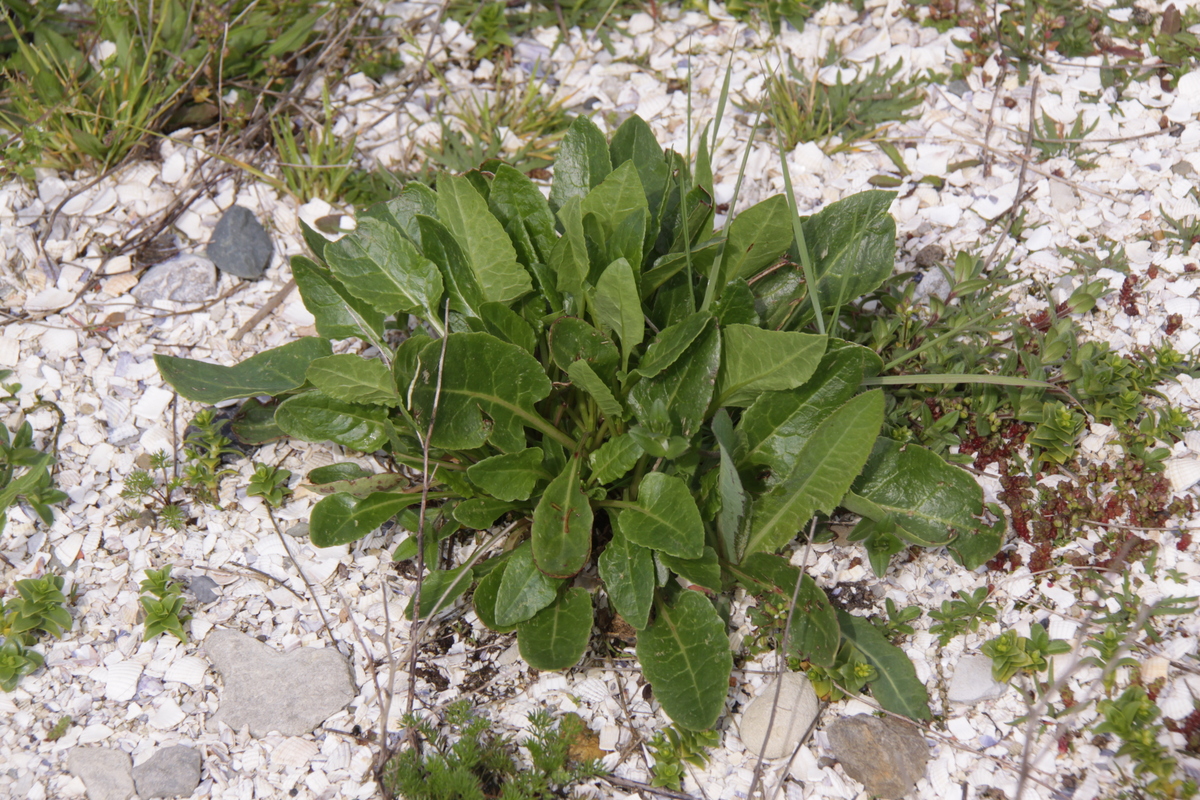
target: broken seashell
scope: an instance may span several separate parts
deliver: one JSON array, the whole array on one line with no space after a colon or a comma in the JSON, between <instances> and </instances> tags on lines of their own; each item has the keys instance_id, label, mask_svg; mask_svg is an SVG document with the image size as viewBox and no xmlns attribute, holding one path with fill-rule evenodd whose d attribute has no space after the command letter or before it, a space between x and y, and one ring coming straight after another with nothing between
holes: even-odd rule
<instances>
[{"instance_id":1,"label":"broken seashell","mask_svg":"<svg viewBox=\"0 0 1200 800\"><path fill-rule=\"evenodd\" d=\"M299 737L288 737L271 754L271 768L290 767L297 768L304 767L319 751L319 746L314 742L308 741Z\"/></svg>"},{"instance_id":2,"label":"broken seashell","mask_svg":"<svg viewBox=\"0 0 1200 800\"><path fill-rule=\"evenodd\" d=\"M185 656L172 663L165 671L163 677L164 681L182 683L194 688L202 686L208 666L204 660L193 656Z\"/></svg>"},{"instance_id":3,"label":"broken seashell","mask_svg":"<svg viewBox=\"0 0 1200 800\"><path fill-rule=\"evenodd\" d=\"M1190 488L1200 481L1200 460L1188 458L1186 459L1172 459L1165 463L1164 473L1174 492L1181 492Z\"/></svg>"},{"instance_id":4,"label":"broken seashell","mask_svg":"<svg viewBox=\"0 0 1200 800\"><path fill-rule=\"evenodd\" d=\"M118 702L129 701L136 693L139 679L143 670L143 665L133 661L124 661L107 668L107 677L105 683L105 693L107 699Z\"/></svg>"},{"instance_id":5,"label":"broken seashell","mask_svg":"<svg viewBox=\"0 0 1200 800\"><path fill-rule=\"evenodd\" d=\"M1152 656L1142 663L1140 669L1141 676L1144 683L1149 684L1160 678L1164 678L1168 675L1169 660L1161 656Z\"/></svg>"}]
</instances>

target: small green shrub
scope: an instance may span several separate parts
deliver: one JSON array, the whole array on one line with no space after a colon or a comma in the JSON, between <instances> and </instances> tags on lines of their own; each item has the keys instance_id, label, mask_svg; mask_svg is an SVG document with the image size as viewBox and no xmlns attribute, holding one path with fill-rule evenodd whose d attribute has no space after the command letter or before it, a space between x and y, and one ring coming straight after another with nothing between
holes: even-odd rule
<instances>
[{"instance_id":1,"label":"small green shrub","mask_svg":"<svg viewBox=\"0 0 1200 800\"><path fill-rule=\"evenodd\" d=\"M181 614L184 603L181 585L170 579L171 565L167 565L158 570L147 569L145 573L146 577L140 584L142 594L139 600L145 615L143 640L149 640L165 632L169 632L182 642L187 643L187 638L182 626L191 616Z\"/></svg>"},{"instance_id":2,"label":"small green shrub","mask_svg":"<svg viewBox=\"0 0 1200 800\"><path fill-rule=\"evenodd\" d=\"M37 670L43 663L43 656L30 648L42 634L60 638L72 627L73 621L66 607L68 601L62 590L65 582L61 576L46 575L42 577L20 580L14 584L16 594L0 605L0 689L12 692L21 678Z\"/></svg>"},{"instance_id":3,"label":"small green shrub","mask_svg":"<svg viewBox=\"0 0 1200 800\"><path fill-rule=\"evenodd\" d=\"M67 599L62 590L65 581L61 576L47 575L41 578L20 580L15 583L17 595L9 599L3 606L3 621L0 625L0 634L9 639L18 638L31 645L40 632L59 638L72 627L72 617L65 607Z\"/></svg>"},{"instance_id":4,"label":"small green shrub","mask_svg":"<svg viewBox=\"0 0 1200 800\"><path fill-rule=\"evenodd\" d=\"M532 769L514 759L515 746L509 738L492 733L488 719L474 712L467 700L460 700L446 708L446 726L459 735L453 744L428 721L414 716L406 717L404 725L415 730L422 741L416 749L409 749L392 756L383 767L380 778L388 791L407 800L481 800L498 797L502 800L553 800L572 784L602 774L599 762L574 763L569 757L571 746L583 732L583 724L577 716L567 714L556 724L551 714L541 711L530 714L530 736L522 745L529 753Z\"/></svg>"},{"instance_id":5,"label":"small green shrub","mask_svg":"<svg viewBox=\"0 0 1200 800\"><path fill-rule=\"evenodd\" d=\"M15 638L7 638L0 645L0 688L7 692L13 691L22 677L32 673L42 666L44 659L39 653L25 647Z\"/></svg>"},{"instance_id":6,"label":"small green shrub","mask_svg":"<svg viewBox=\"0 0 1200 800\"><path fill-rule=\"evenodd\" d=\"M1045 671L1049 668L1048 657L1070 652L1071 647L1069 642L1062 640L1051 640L1043 627L1036 623L1030 626L1030 637L1022 637L1014 630L1010 630L984 643L981 649L982 654L993 660L993 678L999 682L1006 683L1019 672L1035 673Z\"/></svg>"},{"instance_id":7,"label":"small green shrub","mask_svg":"<svg viewBox=\"0 0 1200 800\"><path fill-rule=\"evenodd\" d=\"M652 786L669 788L677 791L681 790L685 763L702 769L710 761L705 749L718 746L720 739L720 733L712 730L704 731L693 731L673 726L669 726L663 730L658 731L649 743L654 759Z\"/></svg>"},{"instance_id":8,"label":"small green shrub","mask_svg":"<svg viewBox=\"0 0 1200 800\"><path fill-rule=\"evenodd\" d=\"M997 553L1002 530L983 523L982 492L974 479L926 449L879 436L887 403L874 378L883 365L876 353L825 333L843 305L879 287L894 267L895 233L888 191L857 194L801 220L780 195L745 210L717 234L707 148L698 155L695 176L679 154L662 151L644 121L633 117L607 142L590 120L577 118L564 138L549 198L512 167L439 178L436 193L418 183L360 216L357 230L334 244L306 230L315 258L294 257L292 273L320 332L228 367L156 355L161 374L184 398L206 403L262 395L275 397L274 425L287 436L387 454L394 465L388 474L364 476L351 465L334 465L309 479L329 491L311 512L311 538L318 547L352 543L423 500L399 468L428 465L433 485L426 496L444 525L425 524L427 556L457 528L487 529L506 515L516 523L515 547L475 563L429 572L412 616L429 617L473 586L478 617L495 630L516 630L521 654L536 669L567 669L588 649L593 593L568 580L582 570L597 568L611 607L638 631L637 654L658 700L680 728L711 728L723 710L732 666L725 621L710 598L741 586L759 598L799 598L788 635L789 653L831 669L847 646L889 680L870 684L885 708L920 719L929 715L924 689L908 659L865 619L838 612L812 579L778 555L817 514L845 508L864 517L853 538L871 543L886 535L913 546L948 546L957 560L974 569ZM377 357L333 353L328 339L355 336L376 347ZM411 315L424 324L396 346L390 333ZM412 541L398 547L397 558L417 554Z\"/></svg>"},{"instance_id":9,"label":"small green shrub","mask_svg":"<svg viewBox=\"0 0 1200 800\"><path fill-rule=\"evenodd\" d=\"M989 595L989 587L979 587L969 594L963 591L956 592L958 599L942 601L940 610L930 612L929 616L936 621L930 628L930 632L938 636L940 646L945 647L955 636L968 632L977 632L982 621L995 621L998 612L995 606L986 602Z\"/></svg>"},{"instance_id":10,"label":"small green shrub","mask_svg":"<svg viewBox=\"0 0 1200 800\"><path fill-rule=\"evenodd\" d=\"M68 495L53 486L52 469L57 461L56 455L57 439L63 423L63 414L56 404L40 400L30 410L45 406L57 414L58 422L52 435L50 452L42 451L36 446L32 427L28 420L23 421L15 433L11 433L6 426L0 424L0 534L7 525L7 509L15 503L24 501L47 526L53 524L53 513L50 506L68 500ZM12 374L12 370L0 370L0 403L15 403L21 384L4 383Z\"/></svg>"},{"instance_id":11,"label":"small green shrub","mask_svg":"<svg viewBox=\"0 0 1200 800\"><path fill-rule=\"evenodd\" d=\"M159 451L149 455L149 469L134 469L126 479L121 494L122 498L144 503L144 510L172 530L181 530L189 521L183 504L188 497L196 503L218 506L220 480L236 471L221 467L225 457L241 454L229 438L222 434L213 409L206 409L197 414L192 423L193 431L185 440L183 475L179 474L178 464L166 451ZM128 510L119 517L119 521L126 522L141 518L137 511Z\"/></svg>"}]
</instances>

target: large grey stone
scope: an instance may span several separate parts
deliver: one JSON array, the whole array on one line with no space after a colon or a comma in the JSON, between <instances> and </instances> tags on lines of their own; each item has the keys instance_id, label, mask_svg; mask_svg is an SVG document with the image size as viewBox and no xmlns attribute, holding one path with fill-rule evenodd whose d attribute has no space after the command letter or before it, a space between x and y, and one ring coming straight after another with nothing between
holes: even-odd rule
<instances>
[{"instance_id":1,"label":"large grey stone","mask_svg":"<svg viewBox=\"0 0 1200 800\"><path fill-rule=\"evenodd\" d=\"M149 798L170 798L191 795L199 784L201 775L201 755L196 749L182 745L178 745L157 751L145 762L133 767L133 777L140 800L149 800Z\"/></svg>"},{"instance_id":2,"label":"large grey stone","mask_svg":"<svg viewBox=\"0 0 1200 800\"><path fill-rule=\"evenodd\" d=\"M960 659L955 668L947 693L947 699L951 702L973 705L984 700L997 698L1005 692L1007 686L994 680L992 676L992 659L979 655L969 655Z\"/></svg>"},{"instance_id":3,"label":"large grey stone","mask_svg":"<svg viewBox=\"0 0 1200 800\"><path fill-rule=\"evenodd\" d=\"M130 293L141 302L148 304L156 300L168 300L185 303L201 303L214 296L217 286L217 271L212 261L199 255L183 254L157 264L146 271Z\"/></svg>"},{"instance_id":4,"label":"large grey stone","mask_svg":"<svg viewBox=\"0 0 1200 800\"><path fill-rule=\"evenodd\" d=\"M918 728L907 722L891 717L880 718L866 714L840 718L829 725L826 731L832 753L840 763L848 776L864 785L869 794L887 800L901 800L925 774L925 766L930 757L929 747Z\"/></svg>"},{"instance_id":5,"label":"large grey stone","mask_svg":"<svg viewBox=\"0 0 1200 800\"><path fill-rule=\"evenodd\" d=\"M100 747L74 747L69 752L67 758L67 769L82 780L86 787L89 800L126 800L136 796L130 756L122 751Z\"/></svg>"},{"instance_id":6,"label":"large grey stone","mask_svg":"<svg viewBox=\"0 0 1200 800\"><path fill-rule=\"evenodd\" d=\"M203 642L209 659L225 680L218 711L209 718L211 727L222 721L236 730L247 724L253 736L260 737L273 730L289 736L303 735L346 706L356 695L349 663L334 649L303 648L283 654L244 633L224 629L212 631Z\"/></svg>"},{"instance_id":7,"label":"large grey stone","mask_svg":"<svg viewBox=\"0 0 1200 800\"><path fill-rule=\"evenodd\" d=\"M241 278L254 279L260 278L269 264L273 253L273 246L269 235L251 211L244 207L236 205L227 210L216 226L206 250L207 256L223 271Z\"/></svg>"},{"instance_id":8,"label":"large grey stone","mask_svg":"<svg viewBox=\"0 0 1200 800\"><path fill-rule=\"evenodd\" d=\"M768 758L778 758L790 755L800 742L817 716L819 708L818 699L807 677L801 673L787 672L769 683L766 687L746 708L739 726L740 737L745 745L752 753ZM773 722L771 718L772 707L775 703L778 686L778 702Z\"/></svg>"}]
</instances>

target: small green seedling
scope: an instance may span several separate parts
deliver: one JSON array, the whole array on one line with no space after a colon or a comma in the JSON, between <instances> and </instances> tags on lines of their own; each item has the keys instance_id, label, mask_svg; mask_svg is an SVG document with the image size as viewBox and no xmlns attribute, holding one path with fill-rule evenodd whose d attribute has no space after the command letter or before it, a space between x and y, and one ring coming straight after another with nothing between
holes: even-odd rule
<instances>
[{"instance_id":1,"label":"small green seedling","mask_svg":"<svg viewBox=\"0 0 1200 800\"><path fill-rule=\"evenodd\" d=\"M982 654L993 660L993 677L997 682L1006 683L1021 670L1030 673L1046 671L1050 664L1048 657L1069 652L1070 644L1063 640L1051 640L1043 627L1039 624L1032 624L1029 637L1022 637L1014 630L1010 630L984 643L981 649Z\"/></svg>"},{"instance_id":2,"label":"small green seedling","mask_svg":"<svg viewBox=\"0 0 1200 800\"><path fill-rule=\"evenodd\" d=\"M1120 771L1132 765L1133 783L1137 791L1134 796L1146 796L1166 800L1194 797L1197 791L1196 783L1178 768L1178 761L1157 735L1162 726L1155 724L1161 712L1142 686L1136 685L1128 687L1117 700L1100 700L1098 710L1104 721L1093 728L1094 733L1114 735L1123 742L1116 755L1127 757L1130 763L1124 766L1117 762Z\"/></svg>"},{"instance_id":3,"label":"small green seedling","mask_svg":"<svg viewBox=\"0 0 1200 800\"><path fill-rule=\"evenodd\" d=\"M45 739L47 741L56 741L64 736L74 719L69 715L63 715L47 733Z\"/></svg>"},{"instance_id":4,"label":"small green seedling","mask_svg":"<svg viewBox=\"0 0 1200 800\"><path fill-rule=\"evenodd\" d=\"M968 632L977 632L982 621L996 621L997 610L995 606L985 602L989 594L989 587L980 587L968 594L962 591L956 592L958 599L943 601L940 611L930 611L930 617L938 621L930 627L930 632L938 636L940 645L944 647L956 636Z\"/></svg>"},{"instance_id":5,"label":"small green seedling","mask_svg":"<svg viewBox=\"0 0 1200 800\"><path fill-rule=\"evenodd\" d=\"M187 637L182 624L190 618L189 614L181 616L184 603L181 593L182 587L170 578L171 565L167 565L158 570L146 570L146 577L140 584L142 592L140 602L145 614L144 640L149 640L165 632L169 632L182 642L187 642Z\"/></svg>"},{"instance_id":6,"label":"small green seedling","mask_svg":"<svg viewBox=\"0 0 1200 800\"><path fill-rule=\"evenodd\" d=\"M36 671L43 663L43 657L38 653L25 647L15 638L9 638L0 645L0 688L7 692L13 691L21 678Z\"/></svg>"},{"instance_id":7,"label":"small green seedling","mask_svg":"<svg viewBox=\"0 0 1200 800\"><path fill-rule=\"evenodd\" d=\"M692 731L672 725L656 733L648 744L655 758L651 786L668 788L680 792L686 763L701 769L710 762L706 749L717 747L720 741L720 734L717 730L699 731Z\"/></svg>"},{"instance_id":8,"label":"small green seedling","mask_svg":"<svg viewBox=\"0 0 1200 800\"><path fill-rule=\"evenodd\" d=\"M255 473L251 476L247 489L247 496L260 496L271 508L279 508L292 491L286 484L292 473L288 470L259 463L255 463Z\"/></svg>"},{"instance_id":9,"label":"small green seedling","mask_svg":"<svg viewBox=\"0 0 1200 800\"><path fill-rule=\"evenodd\" d=\"M32 644L39 632L59 638L72 627L72 617L65 607L67 599L62 590L65 580L60 576L48 575L41 578L17 581L15 585L17 596L9 599L3 606L3 616L0 633L9 640L19 639L26 644Z\"/></svg>"}]
</instances>

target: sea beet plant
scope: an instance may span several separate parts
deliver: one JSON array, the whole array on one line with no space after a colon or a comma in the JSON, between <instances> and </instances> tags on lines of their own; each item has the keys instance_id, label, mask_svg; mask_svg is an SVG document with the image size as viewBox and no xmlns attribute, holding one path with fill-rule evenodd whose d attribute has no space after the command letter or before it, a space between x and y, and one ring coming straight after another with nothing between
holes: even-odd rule
<instances>
[{"instance_id":1,"label":"sea beet plant","mask_svg":"<svg viewBox=\"0 0 1200 800\"><path fill-rule=\"evenodd\" d=\"M895 229L887 191L857 194L801 220L780 195L739 213L721 233L713 230L712 174L705 141L693 171L679 154L662 151L645 123L634 116L607 142L589 119L578 118L563 141L548 198L520 172L502 164L437 181L437 192L412 183L395 199L366 210L355 232L333 243L306 229L314 257L293 257L293 274L319 332L227 367L167 356L155 357L165 379L185 398L206 403L265 395L274 398L274 430L267 433L387 455L394 469L379 476L336 465L308 478L325 497L313 508L309 527L317 547L350 544L421 503L423 495L399 469L427 467L425 549L402 543L403 557L430 552L456 528L485 529L507 517L513 530L508 550L424 575L416 616L435 614L472 586L478 618L497 631L516 631L521 655L537 669L570 669L586 653L596 603L605 602L637 631L637 655L658 699L680 728L711 728L724 709L732 660L717 597L736 586L795 605L786 638L789 654L830 670L852 657L870 667L868 687L885 708L915 718L928 718L927 696L908 659L866 620L837 610L812 579L780 555L818 514L845 508L863 517L855 533L882 566L905 545L946 546L969 569L984 564L1000 548L998 529L985 523L981 491L972 478L927 449L881 437L886 396L872 381L883 365L875 352L824 333L843 305L877 288L894 269ZM329 340L352 337L368 343L362 355L333 353ZM572 580L599 571L600 586ZM422 324L403 338L412 315Z\"/></svg>"}]
</instances>

